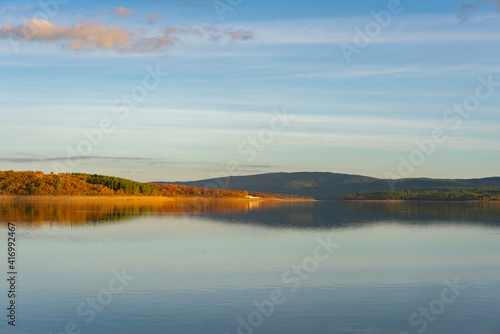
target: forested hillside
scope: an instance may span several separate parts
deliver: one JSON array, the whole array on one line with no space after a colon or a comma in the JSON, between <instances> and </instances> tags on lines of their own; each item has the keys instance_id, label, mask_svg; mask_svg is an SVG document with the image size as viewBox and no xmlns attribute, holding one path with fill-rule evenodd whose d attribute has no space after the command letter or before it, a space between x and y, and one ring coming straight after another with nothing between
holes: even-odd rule
<instances>
[{"instance_id":1,"label":"forested hillside","mask_svg":"<svg viewBox=\"0 0 500 334\"><path fill-rule=\"evenodd\" d=\"M188 182L169 182L167 183L180 184L190 186L205 187L209 185L213 188L243 190L276 194L288 194L300 196L309 196L318 200L342 199L346 196L355 194L362 191L367 192L381 192L393 190L423 190L449 188L465 188L500 187L500 177L494 177L475 179L446 179L412 178L393 180L380 179L366 176L323 172L298 172L294 173L273 173L244 176L234 176L223 178L210 179Z\"/></svg>"},{"instance_id":2,"label":"forested hillside","mask_svg":"<svg viewBox=\"0 0 500 334\"><path fill-rule=\"evenodd\" d=\"M89 175L79 174L45 174L41 172L26 172L0 171L0 194L5 195L114 195L115 191L102 184L87 182Z\"/></svg>"},{"instance_id":3,"label":"forested hillside","mask_svg":"<svg viewBox=\"0 0 500 334\"><path fill-rule=\"evenodd\" d=\"M368 193L361 192L355 195L351 195L344 198L347 200L419 200L442 201L469 201L473 200L478 201L500 201L500 188L443 188L439 189L420 190L418 191L412 190L403 190Z\"/></svg>"},{"instance_id":4,"label":"forested hillside","mask_svg":"<svg viewBox=\"0 0 500 334\"><path fill-rule=\"evenodd\" d=\"M56 196L73 195L95 196L106 195L162 196L169 197L198 197L221 198L244 198L248 195L263 198L276 198L275 196L258 193L249 193L245 191L221 190L206 189L180 185L146 183L142 183L122 178L92 174L73 173L47 174L40 172L25 171L21 172L9 171L0 171L0 195L52 195Z\"/></svg>"},{"instance_id":5,"label":"forested hillside","mask_svg":"<svg viewBox=\"0 0 500 334\"><path fill-rule=\"evenodd\" d=\"M161 196L172 197L199 197L222 198L244 198L248 196L271 199L276 198L286 198L284 197L261 193L243 191L233 190L223 190L213 189L199 188L195 186L175 185L171 184L159 183L150 183L150 185L155 186L160 192Z\"/></svg>"}]
</instances>

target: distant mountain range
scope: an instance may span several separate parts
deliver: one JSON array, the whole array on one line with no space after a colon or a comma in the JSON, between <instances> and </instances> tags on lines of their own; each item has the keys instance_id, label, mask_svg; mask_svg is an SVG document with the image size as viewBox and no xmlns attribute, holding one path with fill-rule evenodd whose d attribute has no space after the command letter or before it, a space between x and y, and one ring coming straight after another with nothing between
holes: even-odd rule
<instances>
[{"instance_id":1,"label":"distant mountain range","mask_svg":"<svg viewBox=\"0 0 500 334\"><path fill-rule=\"evenodd\" d=\"M448 187L500 187L500 177L494 177L474 179L443 179L417 178L393 180L388 180L358 175L354 175L324 172L298 172L294 173L273 173L245 176L233 176L229 178L222 178L185 182L154 182L158 183L168 183L181 185L194 186L201 188L244 190L253 192L307 196L320 200L339 199L362 191L367 192L372 192L392 190L389 184L393 184L395 190L401 189L406 190L429 189Z\"/></svg>"}]
</instances>

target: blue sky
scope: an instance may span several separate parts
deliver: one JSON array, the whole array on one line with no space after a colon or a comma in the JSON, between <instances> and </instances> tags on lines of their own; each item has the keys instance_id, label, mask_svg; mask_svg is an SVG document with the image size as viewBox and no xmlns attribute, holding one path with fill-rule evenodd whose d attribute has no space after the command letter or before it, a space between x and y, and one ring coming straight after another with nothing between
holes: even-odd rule
<instances>
[{"instance_id":1,"label":"blue sky","mask_svg":"<svg viewBox=\"0 0 500 334\"><path fill-rule=\"evenodd\" d=\"M0 169L87 172L120 176L142 181L203 179L218 175L241 175L281 171L327 171L385 177L478 177L499 175L500 151L499 125L500 71L498 56L500 49L500 1L394 1L218 1L219 8L226 8L222 20L211 0L132 1L62 1L56 4L53 0L40 3L25 1L0 1L0 134L3 144L0 150ZM447 112L457 104L463 107L464 101L480 101L467 113ZM367 27L373 28L366 44L356 44L357 31L367 32ZM390 13L391 8L399 9L378 23L371 13ZM441 129L447 139L436 143L431 135ZM272 121L285 110L289 117L286 122ZM342 50L347 47L358 50L347 59ZM138 99L127 104L125 96L135 94ZM430 145L427 152L416 141ZM494 83L488 88L482 84L485 80ZM485 97L477 99L477 90Z\"/></svg>"}]
</instances>

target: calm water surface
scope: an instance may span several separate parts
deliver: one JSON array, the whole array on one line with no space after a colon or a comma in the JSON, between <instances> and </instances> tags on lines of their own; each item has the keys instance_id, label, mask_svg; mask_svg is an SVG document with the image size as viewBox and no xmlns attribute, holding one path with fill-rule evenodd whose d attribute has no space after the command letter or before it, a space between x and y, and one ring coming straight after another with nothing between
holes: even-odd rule
<instances>
[{"instance_id":1,"label":"calm water surface","mask_svg":"<svg viewBox=\"0 0 500 334\"><path fill-rule=\"evenodd\" d=\"M400 203L352 203L332 202L298 203L189 202L160 204L29 202L2 201L0 205L1 244L6 259L7 221L15 222L17 229L18 293L17 327L12 331L3 312L0 333L204 333L273 333L454 333L500 333L500 204ZM7 288L4 281L1 292L3 306ZM7 273L6 260L2 262L2 271Z\"/></svg>"}]
</instances>

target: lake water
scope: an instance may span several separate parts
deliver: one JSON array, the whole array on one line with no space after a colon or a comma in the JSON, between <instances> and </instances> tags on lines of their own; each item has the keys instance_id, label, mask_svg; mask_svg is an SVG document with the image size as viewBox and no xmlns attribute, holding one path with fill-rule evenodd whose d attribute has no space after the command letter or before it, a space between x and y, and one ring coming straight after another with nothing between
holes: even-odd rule
<instances>
[{"instance_id":1,"label":"lake water","mask_svg":"<svg viewBox=\"0 0 500 334\"><path fill-rule=\"evenodd\" d=\"M17 223L17 310L16 327L8 327L5 306L0 327L0 333L121 333L190 333L194 334L273 333L354 333L358 334L387 333L500 333L500 204L460 203L360 203L327 202L283 203L214 201L144 204L119 202L85 203L0 201L2 271L7 272L7 221ZM8 288L4 281L1 293L4 307Z\"/></svg>"}]
</instances>

